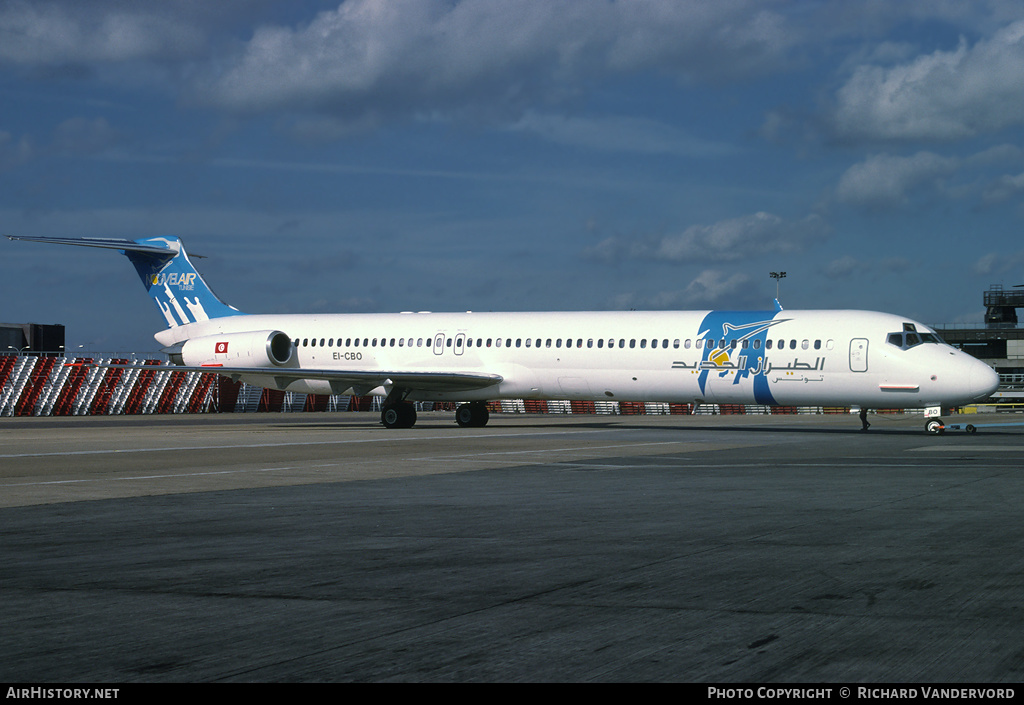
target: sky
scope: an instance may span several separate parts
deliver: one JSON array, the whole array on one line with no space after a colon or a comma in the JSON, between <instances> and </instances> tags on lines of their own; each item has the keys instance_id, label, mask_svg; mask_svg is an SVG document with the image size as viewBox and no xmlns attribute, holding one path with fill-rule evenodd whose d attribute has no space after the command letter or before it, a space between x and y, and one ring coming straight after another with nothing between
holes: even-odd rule
<instances>
[{"instance_id":1,"label":"sky","mask_svg":"<svg viewBox=\"0 0 1024 705\"><path fill-rule=\"evenodd\" d=\"M985 289L1024 283L1024 5L1016 0L831 0L788 2L765 0L217 0L0 0L0 234L72 237L180 237L209 285L228 303L252 313L771 308L781 270L780 299L785 308L856 308L894 312L930 324L981 322ZM151 352L163 320L126 259L113 252L1 240L0 245L0 322L64 323L69 349Z\"/></svg>"}]
</instances>

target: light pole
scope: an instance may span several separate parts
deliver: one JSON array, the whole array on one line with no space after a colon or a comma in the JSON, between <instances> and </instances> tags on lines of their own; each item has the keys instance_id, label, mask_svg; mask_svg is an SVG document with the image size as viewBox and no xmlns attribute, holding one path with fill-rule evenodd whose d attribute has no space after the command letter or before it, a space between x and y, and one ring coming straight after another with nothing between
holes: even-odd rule
<instances>
[{"instance_id":1,"label":"light pole","mask_svg":"<svg viewBox=\"0 0 1024 705\"><path fill-rule=\"evenodd\" d=\"M779 288L780 280L786 277L786 271L780 272L770 272L770 277L776 280L777 291L776 292L776 301L779 297Z\"/></svg>"}]
</instances>

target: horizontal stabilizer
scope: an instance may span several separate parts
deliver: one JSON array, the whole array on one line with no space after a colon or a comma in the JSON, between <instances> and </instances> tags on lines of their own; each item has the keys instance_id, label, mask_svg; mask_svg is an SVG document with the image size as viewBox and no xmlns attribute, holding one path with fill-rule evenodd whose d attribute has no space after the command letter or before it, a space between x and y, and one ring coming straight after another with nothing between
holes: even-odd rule
<instances>
[{"instance_id":1,"label":"horizontal stabilizer","mask_svg":"<svg viewBox=\"0 0 1024 705\"><path fill-rule=\"evenodd\" d=\"M39 237L6 235L7 238L13 241L24 241L66 245L82 246L145 253L149 254L174 256L180 249L176 247L177 241L170 241L166 244L142 243L127 239L111 238L68 238L37 236ZM193 254L194 257L200 257Z\"/></svg>"},{"instance_id":2,"label":"horizontal stabilizer","mask_svg":"<svg viewBox=\"0 0 1024 705\"><path fill-rule=\"evenodd\" d=\"M221 317L242 315L237 309L222 302L212 291L192 264L178 237L156 237L134 240L118 238L77 238L4 235L10 240L97 248L117 251L126 256L135 268L147 292L171 328Z\"/></svg>"}]
</instances>

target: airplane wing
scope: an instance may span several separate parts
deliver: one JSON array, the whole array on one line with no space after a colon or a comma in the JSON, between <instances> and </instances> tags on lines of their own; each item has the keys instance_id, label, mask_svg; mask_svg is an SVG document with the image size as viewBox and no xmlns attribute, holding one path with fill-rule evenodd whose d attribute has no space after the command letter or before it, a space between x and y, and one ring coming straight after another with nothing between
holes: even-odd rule
<instances>
[{"instance_id":1,"label":"airplane wing","mask_svg":"<svg viewBox=\"0 0 1024 705\"><path fill-rule=\"evenodd\" d=\"M155 371L177 371L211 373L228 376L237 381L239 378L256 376L273 378L278 388L285 389L290 382L301 379L311 379L324 380L332 383L332 387L344 390L352 387L358 396L380 386L391 386L410 390L440 392L460 392L480 389L495 385L504 380L502 376L494 374L454 372L378 371L354 370L207 366L152 365L96 364L97 367L121 369L151 369Z\"/></svg>"}]
</instances>

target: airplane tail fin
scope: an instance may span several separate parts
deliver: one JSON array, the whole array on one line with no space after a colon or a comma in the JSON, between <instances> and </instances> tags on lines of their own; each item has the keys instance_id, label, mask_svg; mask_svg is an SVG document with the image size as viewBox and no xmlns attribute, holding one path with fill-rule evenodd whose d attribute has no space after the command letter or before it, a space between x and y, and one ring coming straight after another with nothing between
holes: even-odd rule
<instances>
[{"instance_id":1,"label":"airplane tail fin","mask_svg":"<svg viewBox=\"0 0 1024 705\"><path fill-rule=\"evenodd\" d=\"M37 242L92 247L118 250L132 262L149 294L163 315L169 328L219 317L241 315L240 311L222 302L212 291L192 264L179 238L173 237L158 237L135 240L111 238L84 238L28 237L7 235L8 239Z\"/></svg>"}]
</instances>

